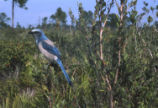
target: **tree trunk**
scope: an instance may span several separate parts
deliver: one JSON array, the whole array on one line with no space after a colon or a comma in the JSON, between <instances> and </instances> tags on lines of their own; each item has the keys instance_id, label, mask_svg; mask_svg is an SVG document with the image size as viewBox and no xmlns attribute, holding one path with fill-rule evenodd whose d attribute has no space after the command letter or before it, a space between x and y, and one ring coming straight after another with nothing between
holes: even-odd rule
<instances>
[{"instance_id":1,"label":"tree trunk","mask_svg":"<svg viewBox=\"0 0 158 108\"><path fill-rule=\"evenodd\" d=\"M103 60L103 47L102 43L103 35L102 37L103 31L103 27L101 27L100 32L100 58L102 62Z\"/></svg>"},{"instance_id":2,"label":"tree trunk","mask_svg":"<svg viewBox=\"0 0 158 108\"><path fill-rule=\"evenodd\" d=\"M117 82L120 69L121 61L121 51L122 45L121 47L122 40L122 36L121 35L123 34L120 34L118 38L118 44L119 48L118 55L118 64L115 76L114 83L115 85ZM120 13L120 22L119 29L119 33L122 32L123 23L124 13L123 9L124 7L124 2L125 1L121 0Z\"/></svg>"},{"instance_id":3,"label":"tree trunk","mask_svg":"<svg viewBox=\"0 0 158 108\"><path fill-rule=\"evenodd\" d=\"M15 0L12 0L12 28L14 28L14 4Z\"/></svg>"}]
</instances>

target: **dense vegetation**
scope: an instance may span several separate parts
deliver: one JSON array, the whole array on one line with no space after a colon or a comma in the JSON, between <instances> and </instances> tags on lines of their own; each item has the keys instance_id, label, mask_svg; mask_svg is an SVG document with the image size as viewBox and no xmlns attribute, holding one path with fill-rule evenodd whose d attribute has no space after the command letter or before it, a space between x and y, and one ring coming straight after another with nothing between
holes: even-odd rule
<instances>
[{"instance_id":1,"label":"dense vegetation","mask_svg":"<svg viewBox=\"0 0 158 108\"><path fill-rule=\"evenodd\" d=\"M96 11L94 12L84 10L81 3L79 7L80 16L77 20L70 9L69 14L71 18L71 25L66 24L66 13L60 8L58 8L56 13L50 16L50 18L44 17L42 23L37 28L41 28L50 39L55 42L57 47L59 48L62 55L62 61L73 83L73 87L70 87L66 81L60 69L53 67L48 68L48 62L40 53L35 45L35 41L31 35L28 35L28 31L32 29L33 24L26 28L22 27L18 24L13 30L7 23L10 19L3 13L0 14L0 108L45 108L49 107L58 108L106 108L110 107L123 108L156 108L158 105L158 47L158 18L153 18L149 15L149 11L153 11L153 15L158 15L158 7L148 7L148 3L144 2L143 13L138 13L135 7L137 2L131 2L130 10L126 10L128 3L121 0L120 5L117 3L119 14L109 13L109 9L116 3L105 4L107 3L103 0L96 2ZM146 18L148 20L144 23L140 22ZM101 30L103 30L102 41L101 39ZM121 6L124 6L123 11L121 11ZM52 23L48 23L48 19L50 19Z\"/></svg>"}]
</instances>

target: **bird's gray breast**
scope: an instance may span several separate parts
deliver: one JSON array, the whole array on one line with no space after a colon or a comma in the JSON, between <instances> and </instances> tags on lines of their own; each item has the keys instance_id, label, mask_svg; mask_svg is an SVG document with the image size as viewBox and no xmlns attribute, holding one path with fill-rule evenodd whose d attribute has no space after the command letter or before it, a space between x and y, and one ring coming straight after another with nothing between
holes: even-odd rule
<instances>
[{"instance_id":1,"label":"bird's gray breast","mask_svg":"<svg viewBox=\"0 0 158 108\"><path fill-rule=\"evenodd\" d=\"M45 49L43 48L42 41L37 44L39 45L37 45L40 51L47 59L51 61L56 60L57 60L57 56L56 56L49 52Z\"/></svg>"}]
</instances>

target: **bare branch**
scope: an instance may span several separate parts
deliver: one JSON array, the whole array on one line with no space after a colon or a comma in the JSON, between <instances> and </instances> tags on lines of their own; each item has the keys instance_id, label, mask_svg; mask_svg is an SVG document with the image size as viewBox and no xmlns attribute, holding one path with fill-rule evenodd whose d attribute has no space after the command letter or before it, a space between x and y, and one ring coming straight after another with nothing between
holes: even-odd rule
<instances>
[{"instance_id":1,"label":"bare branch","mask_svg":"<svg viewBox=\"0 0 158 108\"><path fill-rule=\"evenodd\" d=\"M114 2L114 0L111 1L113 2L111 2L109 7L108 10L107 15L104 16L106 17L104 22L102 26L101 25L100 34L100 58L102 62L103 60L103 47L102 42L103 38L102 34L103 35L104 28L107 22L107 20L109 16L109 14L111 10L112 6Z\"/></svg>"}]
</instances>

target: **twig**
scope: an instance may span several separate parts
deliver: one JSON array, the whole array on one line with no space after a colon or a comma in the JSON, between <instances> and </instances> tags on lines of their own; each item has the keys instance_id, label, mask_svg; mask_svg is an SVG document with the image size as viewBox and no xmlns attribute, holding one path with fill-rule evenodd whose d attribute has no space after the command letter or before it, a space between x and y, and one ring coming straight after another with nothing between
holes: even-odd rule
<instances>
[{"instance_id":1,"label":"twig","mask_svg":"<svg viewBox=\"0 0 158 108\"><path fill-rule=\"evenodd\" d=\"M100 35L100 58L103 62L103 47L102 43L103 35L102 37L104 29L104 28L107 23L107 22L109 15L110 12L113 4L114 2L114 0L112 0L111 4L110 2L110 8L109 6L108 10L105 21L104 22L102 26L101 24Z\"/></svg>"},{"instance_id":2,"label":"twig","mask_svg":"<svg viewBox=\"0 0 158 108\"><path fill-rule=\"evenodd\" d=\"M118 39L119 48L118 55L118 67L117 67L114 81L114 84L116 84L118 79L119 69L120 71L121 57L121 43L122 39L120 36ZM118 9L120 10L120 26L119 24L120 28L120 29L119 33L121 31L123 24L124 13L123 12L124 3L125 2L121 1L121 5Z\"/></svg>"}]
</instances>

